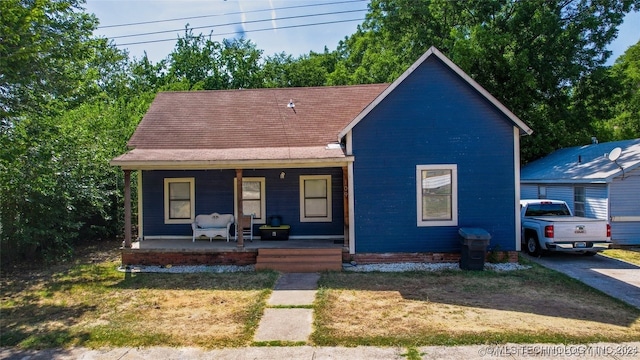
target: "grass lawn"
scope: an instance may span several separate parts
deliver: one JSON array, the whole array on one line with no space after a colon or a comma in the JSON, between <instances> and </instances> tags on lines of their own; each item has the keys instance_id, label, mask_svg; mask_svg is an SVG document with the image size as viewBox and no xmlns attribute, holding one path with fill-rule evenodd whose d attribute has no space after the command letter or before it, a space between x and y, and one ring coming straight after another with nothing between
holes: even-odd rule
<instances>
[{"instance_id":1,"label":"grass lawn","mask_svg":"<svg viewBox=\"0 0 640 360\"><path fill-rule=\"evenodd\" d=\"M82 346L91 348L125 346L196 346L206 348L241 346L250 344L267 299L278 275L274 272L257 272L238 274L197 273L193 274L123 273L117 271L119 254L116 246L109 258L90 264L80 263L47 271L34 271L30 274L16 273L2 277L0 296L0 346L17 346L27 348L40 348Z\"/></svg>"},{"instance_id":2,"label":"grass lawn","mask_svg":"<svg viewBox=\"0 0 640 360\"><path fill-rule=\"evenodd\" d=\"M403 346L540 342L564 343L640 341L640 311L562 275L532 264L532 269L505 273L448 271L441 272L375 273L323 272L314 306L315 328L309 343L313 345L358 345ZM116 246L105 253L89 252L79 257L76 263L45 269L25 269L2 274L0 293L0 345L34 349L55 347L190 346L209 348L249 346L278 274L274 272L173 274L127 274L117 271L119 253Z\"/></svg>"},{"instance_id":3,"label":"grass lawn","mask_svg":"<svg viewBox=\"0 0 640 360\"><path fill-rule=\"evenodd\" d=\"M532 269L499 273L495 272L463 272L457 271L390 273L327 273L321 279L321 289L316 301L314 342L319 345L377 345L412 346L499 343L581 343L605 341L614 342L640 341L640 311L563 275L531 263Z\"/></svg>"},{"instance_id":4,"label":"grass lawn","mask_svg":"<svg viewBox=\"0 0 640 360\"><path fill-rule=\"evenodd\" d=\"M606 256L618 259L640 266L640 247L632 247L634 248L615 249L611 249L603 251L602 254Z\"/></svg>"}]
</instances>

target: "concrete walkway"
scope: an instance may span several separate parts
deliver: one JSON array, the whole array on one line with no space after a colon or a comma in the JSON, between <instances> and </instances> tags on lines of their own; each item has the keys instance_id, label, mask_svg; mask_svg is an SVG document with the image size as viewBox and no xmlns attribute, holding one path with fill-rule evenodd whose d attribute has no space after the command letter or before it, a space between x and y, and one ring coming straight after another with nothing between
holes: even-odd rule
<instances>
[{"instance_id":1,"label":"concrete walkway","mask_svg":"<svg viewBox=\"0 0 640 360\"><path fill-rule=\"evenodd\" d=\"M320 277L319 273L283 273L277 281L271 296L268 301L264 314L254 336L254 341L259 342L279 341L306 342L312 333L313 309L310 308L314 302L317 289L317 284Z\"/></svg>"},{"instance_id":2,"label":"concrete walkway","mask_svg":"<svg viewBox=\"0 0 640 360\"><path fill-rule=\"evenodd\" d=\"M557 254L553 253L542 257L534 257L528 256L529 259L546 267L565 274L609 295L625 302L640 309L640 267L630 263L611 258L598 254L594 256L585 256L573 254Z\"/></svg>"}]
</instances>

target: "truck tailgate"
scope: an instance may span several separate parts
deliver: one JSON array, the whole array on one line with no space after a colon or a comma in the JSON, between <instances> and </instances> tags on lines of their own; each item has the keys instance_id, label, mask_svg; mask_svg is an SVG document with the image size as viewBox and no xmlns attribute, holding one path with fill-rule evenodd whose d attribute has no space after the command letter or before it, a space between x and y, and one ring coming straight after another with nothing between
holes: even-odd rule
<instances>
[{"instance_id":1,"label":"truck tailgate","mask_svg":"<svg viewBox=\"0 0 640 360\"><path fill-rule=\"evenodd\" d=\"M534 217L539 220L548 221L554 225L554 239L556 242L571 241L602 241L606 239L607 231L607 223L605 220L581 217L576 217L568 216L566 217Z\"/></svg>"}]
</instances>

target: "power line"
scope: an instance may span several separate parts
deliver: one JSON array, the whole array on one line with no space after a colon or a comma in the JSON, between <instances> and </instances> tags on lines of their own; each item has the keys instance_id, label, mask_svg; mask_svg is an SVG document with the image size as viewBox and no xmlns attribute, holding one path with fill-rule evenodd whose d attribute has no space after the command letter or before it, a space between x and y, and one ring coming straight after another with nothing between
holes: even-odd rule
<instances>
[{"instance_id":1,"label":"power line","mask_svg":"<svg viewBox=\"0 0 640 360\"><path fill-rule=\"evenodd\" d=\"M278 30L294 28L304 27L333 24L351 22L356 21L363 21L365 18L356 18L358 19L353 19L333 21L316 23L299 25L295 25L279 27L274 28L272 27L252 30L244 31L248 33L251 32L260 32L274 30ZM144 41L127 43L119 44L113 44L116 46L123 46L145 44L162 42L171 41L176 41L176 38L171 38L169 39L164 39ZM216 34L216 36L234 35L237 32L229 32L227 33Z\"/></svg>"},{"instance_id":2,"label":"power line","mask_svg":"<svg viewBox=\"0 0 640 360\"><path fill-rule=\"evenodd\" d=\"M102 29L120 27L141 25L158 23L184 20L188 20L211 17L216 17L232 15L238 15L252 13L271 11L282 10L287 10L291 9L312 7L343 4L362 2L367 2L370 0L351 0L347 1L342 1L326 3L316 4L302 5L274 8L254 10L245 11L228 13L222 14L216 14L195 16L178 18L148 21L129 23L100 26L96 29Z\"/></svg>"},{"instance_id":3,"label":"power line","mask_svg":"<svg viewBox=\"0 0 640 360\"><path fill-rule=\"evenodd\" d=\"M245 21L235 22L222 24L193 27L189 28L191 30L207 28L219 27L243 24L277 21L280 20L287 20L329 15L335 15L366 11L366 9L360 9L358 10L352 10L333 12L314 14L292 16L288 17L276 18L263 19L259 20ZM180 29L165 30L159 31L151 32L127 35L123 35L111 37L110 39L118 39L122 38L142 36L159 34L185 30L184 27Z\"/></svg>"}]
</instances>

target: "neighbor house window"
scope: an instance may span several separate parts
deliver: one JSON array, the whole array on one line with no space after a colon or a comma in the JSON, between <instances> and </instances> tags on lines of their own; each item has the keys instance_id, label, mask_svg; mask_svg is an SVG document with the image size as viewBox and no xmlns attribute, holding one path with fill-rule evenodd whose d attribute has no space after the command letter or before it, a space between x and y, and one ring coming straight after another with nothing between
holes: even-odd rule
<instances>
[{"instance_id":1,"label":"neighbor house window","mask_svg":"<svg viewBox=\"0 0 640 360\"><path fill-rule=\"evenodd\" d=\"M538 199L546 199L547 197L547 191L546 186L538 186Z\"/></svg>"},{"instance_id":2,"label":"neighbor house window","mask_svg":"<svg viewBox=\"0 0 640 360\"><path fill-rule=\"evenodd\" d=\"M577 186L575 187L574 188L574 215L584 217L585 215L585 205L586 197L585 188L582 186Z\"/></svg>"},{"instance_id":3,"label":"neighbor house window","mask_svg":"<svg viewBox=\"0 0 640 360\"><path fill-rule=\"evenodd\" d=\"M164 205L165 223L170 224L175 224L190 223L194 221L195 205L195 197L194 178L164 178Z\"/></svg>"},{"instance_id":4,"label":"neighbor house window","mask_svg":"<svg viewBox=\"0 0 640 360\"><path fill-rule=\"evenodd\" d=\"M417 199L417 226L457 226L458 221L457 200L457 165L416 165Z\"/></svg>"},{"instance_id":5,"label":"neighbor house window","mask_svg":"<svg viewBox=\"0 0 640 360\"><path fill-rule=\"evenodd\" d=\"M265 177L248 177L242 179L242 190L243 210L243 214L246 215L254 214L254 223L259 224L266 224L266 218L265 181ZM237 177L234 180L234 206L236 217L238 213L237 192Z\"/></svg>"},{"instance_id":6,"label":"neighbor house window","mask_svg":"<svg viewBox=\"0 0 640 360\"><path fill-rule=\"evenodd\" d=\"M300 222L332 222L331 175L304 175L300 177Z\"/></svg>"}]
</instances>

